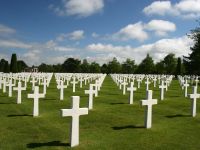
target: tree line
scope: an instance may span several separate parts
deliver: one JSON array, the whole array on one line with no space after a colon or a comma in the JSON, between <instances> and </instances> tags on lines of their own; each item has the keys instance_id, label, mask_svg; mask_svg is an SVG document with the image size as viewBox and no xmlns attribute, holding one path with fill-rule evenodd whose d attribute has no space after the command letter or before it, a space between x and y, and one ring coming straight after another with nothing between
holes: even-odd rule
<instances>
[{"instance_id":1,"label":"tree line","mask_svg":"<svg viewBox=\"0 0 200 150\"><path fill-rule=\"evenodd\" d=\"M155 63L153 59L149 54L144 58L140 64L136 64L134 59L128 58L123 62L121 63L115 58L108 62L101 65L95 62L89 63L86 58L82 61L78 59L72 58L68 58L61 64L51 65L43 63L38 66L39 72L55 72L84 73L104 73L111 74L109 73L138 74L169 74L178 75L189 74L200 75L200 27L195 27L188 36L194 41L194 45L190 48L191 52L188 57L184 56L182 60L180 57L176 58L174 54L171 53L164 57L164 59L156 63ZM22 71L29 66L22 60L17 60L16 54L12 54L10 64L7 60L3 59L0 60L0 72L12 72L14 73Z\"/></svg>"}]
</instances>

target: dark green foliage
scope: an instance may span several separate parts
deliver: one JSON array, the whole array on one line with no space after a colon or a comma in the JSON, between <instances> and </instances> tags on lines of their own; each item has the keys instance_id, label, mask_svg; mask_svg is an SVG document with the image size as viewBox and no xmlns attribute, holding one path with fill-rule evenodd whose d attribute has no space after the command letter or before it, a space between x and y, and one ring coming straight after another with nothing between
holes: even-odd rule
<instances>
[{"instance_id":1,"label":"dark green foliage","mask_svg":"<svg viewBox=\"0 0 200 150\"><path fill-rule=\"evenodd\" d=\"M90 66L90 72L93 73L100 73L101 71L101 69L98 63L94 62L92 62Z\"/></svg>"},{"instance_id":2,"label":"dark green foliage","mask_svg":"<svg viewBox=\"0 0 200 150\"><path fill-rule=\"evenodd\" d=\"M193 74L195 74L200 75L200 27L195 28L197 29L192 30L190 35L189 36L192 40L193 38L194 44L194 46L190 48L191 50L191 54L190 52L189 57L184 57L186 58L185 60L186 68L188 69L188 73Z\"/></svg>"},{"instance_id":3,"label":"dark green foliage","mask_svg":"<svg viewBox=\"0 0 200 150\"><path fill-rule=\"evenodd\" d=\"M101 67L101 73L103 73L106 74L104 73L109 74L108 65L107 64L103 64Z\"/></svg>"},{"instance_id":4,"label":"dark green foliage","mask_svg":"<svg viewBox=\"0 0 200 150\"><path fill-rule=\"evenodd\" d=\"M89 73L90 71L90 65L87 61L87 59L84 59L81 65L80 66L81 72L84 73Z\"/></svg>"},{"instance_id":5,"label":"dark green foliage","mask_svg":"<svg viewBox=\"0 0 200 150\"><path fill-rule=\"evenodd\" d=\"M127 74L133 74L135 71L137 66L135 65L135 61L128 58L129 59L125 59L127 60L123 63L122 64L122 73Z\"/></svg>"},{"instance_id":6,"label":"dark green foliage","mask_svg":"<svg viewBox=\"0 0 200 150\"><path fill-rule=\"evenodd\" d=\"M182 75L183 73L183 68L182 70L183 66L182 68L182 62L180 56L177 61L176 74L177 75Z\"/></svg>"},{"instance_id":7,"label":"dark green foliage","mask_svg":"<svg viewBox=\"0 0 200 150\"><path fill-rule=\"evenodd\" d=\"M5 62L4 71L2 72L9 73L10 71L10 66L8 62L8 61Z\"/></svg>"},{"instance_id":8,"label":"dark green foliage","mask_svg":"<svg viewBox=\"0 0 200 150\"><path fill-rule=\"evenodd\" d=\"M16 54L12 54L11 59L10 68L10 72L15 73L19 72L18 71L17 62L17 58Z\"/></svg>"},{"instance_id":9,"label":"dark green foliage","mask_svg":"<svg viewBox=\"0 0 200 150\"><path fill-rule=\"evenodd\" d=\"M29 66L22 60L18 60L20 61L17 61L18 71L19 72L25 71L23 70Z\"/></svg>"},{"instance_id":10,"label":"dark green foliage","mask_svg":"<svg viewBox=\"0 0 200 150\"><path fill-rule=\"evenodd\" d=\"M113 60L108 63L108 69L109 73L120 73L121 71L121 65L118 61L117 58L114 57Z\"/></svg>"},{"instance_id":11,"label":"dark green foliage","mask_svg":"<svg viewBox=\"0 0 200 150\"><path fill-rule=\"evenodd\" d=\"M161 62L157 62L155 66L155 73L160 74L165 74L165 66L163 61L159 61Z\"/></svg>"},{"instance_id":12,"label":"dark green foliage","mask_svg":"<svg viewBox=\"0 0 200 150\"><path fill-rule=\"evenodd\" d=\"M75 73L81 72L80 71L80 67L81 61L77 59L73 58L69 58L62 64L62 68L64 72Z\"/></svg>"},{"instance_id":13,"label":"dark green foliage","mask_svg":"<svg viewBox=\"0 0 200 150\"><path fill-rule=\"evenodd\" d=\"M152 58L148 53L146 57L139 65L137 71L137 73L150 74L154 73L155 71L155 67L154 62Z\"/></svg>"},{"instance_id":14,"label":"dark green foliage","mask_svg":"<svg viewBox=\"0 0 200 150\"><path fill-rule=\"evenodd\" d=\"M176 70L177 63L177 59L176 59L174 54L171 53L169 54L165 57L163 63L164 61L165 74L175 74Z\"/></svg>"},{"instance_id":15,"label":"dark green foliage","mask_svg":"<svg viewBox=\"0 0 200 150\"><path fill-rule=\"evenodd\" d=\"M6 63L7 63L9 62L4 59L1 59L0 64L0 72L4 72Z\"/></svg>"}]
</instances>

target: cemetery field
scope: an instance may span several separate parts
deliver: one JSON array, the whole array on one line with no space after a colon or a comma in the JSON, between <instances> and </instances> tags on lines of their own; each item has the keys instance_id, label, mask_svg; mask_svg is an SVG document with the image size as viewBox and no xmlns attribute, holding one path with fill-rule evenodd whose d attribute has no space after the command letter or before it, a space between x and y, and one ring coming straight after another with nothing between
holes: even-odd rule
<instances>
[{"instance_id":1,"label":"cemetery field","mask_svg":"<svg viewBox=\"0 0 200 150\"><path fill-rule=\"evenodd\" d=\"M145 85L143 80L141 88L134 92L134 104L132 105L128 104L129 93L127 91L125 96L122 92L112 80L110 76L107 76L104 81L98 96L94 98L94 106L93 110L89 110L89 114L87 115L80 116L80 145L72 149L89 150L127 149L151 150L195 150L200 149L199 138L200 140L200 106L197 100L197 116L193 118L190 111L191 103L190 99L184 97L184 92L181 88L177 80L173 80L167 92L165 92L165 97L163 101L160 100L160 90L158 87L154 88L152 83L149 89L153 91L153 98L158 99L158 104L153 106L153 113L152 128L147 130L144 126L144 113L145 107L140 105L140 100L146 99ZM25 150L30 149L53 150L58 150L71 149L69 145L69 138L71 118L69 117L61 117L60 109L71 108L71 96L80 96L80 107L88 107L88 95L84 95L84 90L88 89L89 85L83 86L82 89L77 86L75 93L72 93L72 84L64 91L64 100L60 102L59 97L60 92L56 87L56 82L53 76L50 85L47 89L47 93L46 98L41 98L39 101L39 117L32 117L33 99L28 99L26 94L31 93L31 86L28 87L27 91L22 91L22 104L16 104L16 91L13 91L13 97L9 98L7 93L0 92L0 150ZM187 93L191 93L192 89L190 85ZM42 90L42 85L40 89Z\"/></svg>"}]
</instances>

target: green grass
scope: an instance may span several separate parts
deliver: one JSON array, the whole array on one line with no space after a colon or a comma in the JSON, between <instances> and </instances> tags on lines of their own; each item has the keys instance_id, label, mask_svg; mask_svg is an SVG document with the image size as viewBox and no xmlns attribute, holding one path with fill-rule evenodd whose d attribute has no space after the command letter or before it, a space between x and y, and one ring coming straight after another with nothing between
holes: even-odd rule
<instances>
[{"instance_id":1,"label":"green grass","mask_svg":"<svg viewBox=\"0 0 200 150\"><path fill-rule=\"evenodd\" d=\"M123 94L109 76L107 76L99 93L99 97L94 98L94 109L87 115L80 117L80 145L73 149L88 150L88 149L95 150L121 149L158 150L194 150L200 149L199 138L200 140L200 106L197 100L197 116L193 119L190 114L190 108L191 102L188 98L184 98L184 93L181 89L177 80L174 79L165 96L165 101L159 101L159 94L160 92L158 88L153 88L153 83L150 88L153 90L153 98L158 98L158 105L153 105L153 120L151 129L144 129L144 108L140 104L140 100L145 99L145 88L144 81L141 88L135 92L133 105L128 105L128 93L125 95L121 95ZM81 96L81 107L87 107L87 103L88 95L84 95L84 90L88 89L88 85L83 87L82 89L78 88L76 93L72 93L72 88L71 86L65 89L64 101L59 101L59 92L56 88L55 80L53 79L47 90L46 98L40 100L39 104L40 110L40 116L33 118L32 113L33 99L27 99L27 94L31 92L30 88L25 92L23 91L22 104L18 105L16 103L16 90L14 93L12 98L8 98L7 93L3 94L1 89L0 96L0 150L20 150L31 149L54 150L59 150L70 149L69 144L69 129L71 118L67 117L63 118L60 113L60 109L70 108L71 102L70 96L74 95ZM190 86L189 93L192 91Z\"/></svg>"}]
</instances>

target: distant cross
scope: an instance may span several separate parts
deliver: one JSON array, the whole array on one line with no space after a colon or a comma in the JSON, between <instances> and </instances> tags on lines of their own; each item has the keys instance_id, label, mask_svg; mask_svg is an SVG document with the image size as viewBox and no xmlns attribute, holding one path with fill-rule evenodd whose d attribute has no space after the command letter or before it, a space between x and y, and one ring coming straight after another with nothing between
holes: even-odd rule
<instances>
[{"instance_id":1,"label":"distant cross","mask_svg":"<svg viewBox=\"0 0 200 150\"><path fill-rule=\"evenodd\" d=\"M133 104L133 100L134 90L135 92L137 88L135 87L134 86L134 82L131 82L130 88L129 86L127 89L127 91L130 91L129 104Z\"/></svg>"},{"instance_id":2,"label":"distant cross","mask_svg":"<svg viewBox=\"0 0 200 150\"><path fill-rule=\"evenodd\" d=\"M80 88L82 88L83 78L81 75L80 80Z\"/></svg>"},{"instance_id":3,"label":"distant cross","mask_svg":"<svg viewBox=\"0 0 200 150\"><path fill-rule=\"evenodd\" d=\"M128 84L125 80L121 83L123 86L123 95L127 94L126 93L126 85L128 85Z\"/></svg>"},{"instance_id":4,"label":"distant cross","mask_svg":"<svg viewBox=\"0 0 200 150\"><path fill-rule=\"evenodd\" d=\"M140 88L140 84L142 80L140 79L142 78L138 78L137 81L138 85L137 83L138 87L138 90Z\"/></svg>"},{"instance_id":5,"label":"distant cross","mask_svg":"<svg viewBox=\"0 0 200 150\"><path fill-rule=\"evenodd\" d=\"M34 90L35 84L37 81L36 81L34 76L33 76L31 81L30 81L32 84L32 90Z\"/></svg>"},{"instance_id":6,"label":"distant cross","mask_svg":"<svg viewBox=\"0 0 200 150\"><path fill-rule=\"evenodd\" d=\"M164 98L164 89L166 89L166 85L164 85L164 81L162 79L161 84L159 87L161 89L160 92L160 99L163 100Z\"/></svg>"},{"instance_id":7,"label":"distant cross","mask_svg":"<svg viewBox=\"0 0 200 150\"><path fill-rule=\"evenodd\" d=\"M156 87L156 83L157 79L155 76L153 80L154 82L154 87Z\"/></svg>"},{"instance_id":8,"label":"distant cross","mask_svg":"<svg viewBox=\"0 0 200 150\"><path fill-rule=\"evenodd\" d=\"M89 90L85 90L85 94L89 94L89 98L88 105L89 110L93 109L93 94L95 94L95 90L93 90L93 86L91 83L90 86Z\"/></svg>"},{"instance_id":9,"label":"distant cross","mask_svg":"<svg viewBox=\"0 0 200 150\"><path fill-rule=\"evenodd\" d=\"M199 81L197 76L195 80L196 87L198 87L198 83Z\"/></svg>"},{"instance_id":10,"label":"distant cross","mask_svg":"<svg viewBox=\"0 0 200 150\"><path fill-rule=\"evenodd\" d=\"M184 86L185 88L185 97L187 97L187 90L189 86L188 82L187 84L187 80L186 78Z\"/></svg>"},{"instance_id":11,"label":"distant cross","mask_svg":"<svg viewBox=\"0 0 200 150\"><path fill-rule=\"evenodd\" d=\"M146 85L146 90L149 90L149 86L150 82L149 83L149 79L148 76L145 83Z\"/></svg>"},{"instance_id":12,"label":"distant cross","mask_svg":"<svg viewBox=\"0 0 200 150\"><path fill-rule=\"evenodd\" d=\"M152 90L148 90L147 93L147 100L141 100L141 102L142 106L146 106L145 115L145 127L147 128L151 128L152 124L152 105L157 104L157 99L152 99Z\"/></svg>"},{"instance_id":13,"label":"distant cross","mask_svg":"<svg viewBox=\"0 0 200 150\"><path fill-rule=\"evenodd\" d=\"M3 80L3 93L6 93L6 88L7 82L5 77Z\"/></svg>"},{"instance_id":14,"label":"distant cross","mask_svg":"<svg viewBox=\"0 0 200 150\"><path fill-rule=\"evenodd\" d=\"M200 98L200 94L197 93L197 86L193 86L193 94L189 94L189 95L192 100L192 108L191 106L192 110L191 108L192 116L195 117L196 115L196 102L197 98Z\"/></svg>"},{"instance_id":15,"label":"distant cross","mask_svg":"<svg viewBox=\"0 0 200 150\"><path fill-rule=\"evenodd\" d=\"M33 94L28 94L28 98L33 98L34 99L33 114L34 117L39 115L39 98L43 98L46 96L44 94L40 94L39 92L39 88L40 87L36 86L35 85L34 92Z\"/></svg>"},{"instance_id":16,"label":"distant cross","mask_svg":"<svg viewBox=\"0 0 200 150\"><path fill-rule=\"evenodd\" d=\"M16 84L12 84L12 79L10 79L8 84L7 85L9 88L9 97L12 97L12 87Z\"/></svg>"},{"instance_id":17,"label":"distant cross","mask_svg":"<svg viewBox=\"0 0 200 150\"><path fill-rule=\"evenodd\" d=\"M73 92L75 92L75 87L78 82L76 81L76 77L74 75L73 80L71 83L73 84Z\"/></svg>"},{"instance_id":18,"label":"distant cross","mask_svg":"<svg viewBox=\"0 0 200 150\"><path fill-rule=\"evenodd\" d=\"M59 90L60 88L60 100L63 100L64 98L64 88L67 88L67 85L64 85L64 83L61 79L60 82L59 86L58 84L57 87Z\"/></svg>"},{"instance_id":19,"label":"distant cross","mask_svg":"<svg viewBox=\"0 0 200 150\"><path fill-rule=\"evenodd\" d=\"M47 79L44 77L42 85L43 85L43 93L46 95L47 82Z\"/></svg>"},{"instance_id":20,"label":"distant cross","mask_svg":"<svg viewBox=\"0 0 200 150\"><path fill-rule=\"evenodd\" d=\"M21 104L21 94L22 90L26 90L26 87L22 87L21 82L20 80L18 83L18 87L15 87L12 89L17 91L17 104Z\"/></svg>"},{"instance_id":21,"label":"distant cross","mask_svg":"<svg viewBox=\"0 0 200 150\"><path fill-rule=\"evenodd\" d=\"M72 148L73 147L79 145L79 116L82 115L87 115L88 113L88 108L79 108L80 98L79 96L72 96L72 109L61 109L62 117L70 116L72 117L71 128L70 144Z\"/></svg>"}]
</instances>

